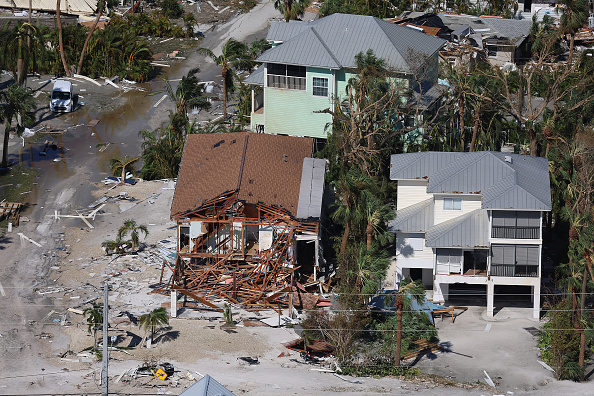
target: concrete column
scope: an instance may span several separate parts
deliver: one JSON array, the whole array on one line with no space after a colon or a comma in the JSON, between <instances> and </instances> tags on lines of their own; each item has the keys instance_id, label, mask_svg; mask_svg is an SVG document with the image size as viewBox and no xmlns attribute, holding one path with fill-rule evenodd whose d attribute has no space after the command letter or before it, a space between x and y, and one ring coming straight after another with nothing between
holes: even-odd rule
<instances>
[{"instance_id":1,"label":"concrete column","mask_svg":"<svg viewBox=\"0 0 594 396\"><path fill-rule=\"evenodd\" d=\"M314 272L314 281L318 280L317 279L317 269L319 266L319 238L318 236L315 240L315 248L314 246L315 251L315 255Z\"/></svg>"},{"instance_id":2,"label":"concrete column","mask_svg":"<svg viewBox=\"0 0 594 396\"><path fill-rule=\"evenodd\" d=\"M494 315L494 283L490 280L488 280L487 285L487 316L489 317L493 317Z\"/></svg>"},{"instance_id":3,"label":"concrete column","mask_svg":"<svg viewBox=\"0 0 594 396\"><path fill-rule=\"evenodd\" d=\"M436 301L445 301L448 299L449 289L449 284L445 283L435 283L434 287L434 291L433 300Z\"/></svg>"},{"instance_id":4,"label":"concrete column","mask_svg":"<svg viewBox=\"0 0 594 396\"><path fill-rule=\"evenodd\" d=\"M172 318L176 318L177 316L177 290L171 290L171 304L170 302L171 308L171 316Z\"/></svg>"},{"instance_id":5,"label":"concrete column","mask_svg":"<svg viewBox=\"0 0 594 396\"><path fill-rule=\"evenodd\" d=\"M533 315L534 319L539 319L540 315L540 282L533 286Z\"/></svg>"}]
</instances>

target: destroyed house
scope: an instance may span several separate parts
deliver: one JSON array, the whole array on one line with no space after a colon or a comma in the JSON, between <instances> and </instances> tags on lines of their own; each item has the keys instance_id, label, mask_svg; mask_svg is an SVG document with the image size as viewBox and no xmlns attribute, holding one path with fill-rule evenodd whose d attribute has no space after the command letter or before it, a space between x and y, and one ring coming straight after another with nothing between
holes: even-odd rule
<instances>
[{"instance_id":1,"label":"destroyed house","mask_svg":"<svg viewBox=\"0 0 594 396\"><path fill-rule=\"evenodd\" d=\"M168 288L200 292L202 295L227 298L232 302L246 304L266 304L272 301L269 297L282 289L289 291L295 281L316 280L320 275L321 262L319 222L324 184L325 160L312 158L313 139L307 138L249 133L190 134L186 142L170 216L177 222L178 240L176 264Z\"/></svg>"},{"instance_id":2,"label":"destroyed house","mask_svg":"<svg viewBox=\"0 0 594 396\"><path fill-rule=\"evenodd\" d=\"M508 63L523 63L529 55L529 37L532 24L531 20L520 20L486 16L476 16L460 14L429 13L410 11L405 11L397 23L402 25L406 23L413 24L418 27L430 29L440 28L436 36L448 41L440 54L454 64L461 53L469 53L474 58L480 53L484 53L485 58L493 65L502 66Z\"/></svg>"}]
</instances>

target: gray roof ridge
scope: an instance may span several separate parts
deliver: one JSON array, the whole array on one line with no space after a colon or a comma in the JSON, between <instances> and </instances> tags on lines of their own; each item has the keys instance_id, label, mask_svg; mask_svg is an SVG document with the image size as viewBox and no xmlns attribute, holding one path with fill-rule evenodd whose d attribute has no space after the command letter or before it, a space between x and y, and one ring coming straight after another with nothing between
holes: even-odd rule
<instances>
[{"instance_id":1,"label":"gray roof ridge","mask_svg":"<svg viewBox=\"0 0 594 396\"><path fill-rule=\"evenodd\" d=\"M476 158L473 159L469 156L461 155L457 160L452 162L435 173L431 176L429 176L429 181L436 180L437 187L438 186L451 179L457 175L465 171L469 167L477 162L481 159L485 157L487 152L482 151L473 153L476 154ZM465 166L458 169L456 171L450 172L450 168L455 168L459 167L460 161L469 162ZM428 186L428 193L429 191L429 184ZM433 189L434 185L430 187Z\"/></svg>"},{"instance_id":2,"label":"gray roof ridge","mask_svg":"<svg viewBox=\"0 0 594 396\"><path fill-rule=\"evenodd\" d=\"M408 57L404 54L400 53L396 44L392 39L389 34L385 31L384 27L388 27L385 23L392 24L386 21L373 17L374 22L376 23L383 33L387 40L391 43L394 48L400 55L409 69L408 72L412 69L407 58ZM380 22L384 22L384 23L380 23Z\"/></svg>"},{"instance_id":3,"label":"gray roof ridge","mask_svg":"<svg viewBox=\"0 0 594 396\"><path fill-rule=\"evenodd\" d=\"M343 66L329 48L323 40L315 29L313 25L307 29L311 29L311 30L317 38L328 53L334 61L335 61L339 68L342 68Z\"/></svg>"},{"instance_id":4,"label":"gray roof ridge","mask_svg":"<svg viewBox=\"0 0 594 396\"><path fill-rule=\"evenodd\" d=\"M536 201L540 203L543 207L551 207L551 205L547 204L530 192L520 185L516 182L514 185L514 188L520 189L535 200ZM495 196L489 201L493 201L509 193L510 191L511 190L506 190L496 196ZM506 208L492 208L492 207L488 209L495 210L502 210ZM526 211L530 211L530 209L520 209Z\"/></svg>"}]
</instances>

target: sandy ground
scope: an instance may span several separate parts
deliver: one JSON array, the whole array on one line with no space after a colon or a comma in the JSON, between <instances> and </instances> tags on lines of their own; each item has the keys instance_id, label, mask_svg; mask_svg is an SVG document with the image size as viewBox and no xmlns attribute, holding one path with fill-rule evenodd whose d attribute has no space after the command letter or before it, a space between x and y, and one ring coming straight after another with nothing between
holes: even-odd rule
<instances>
[{"instance_id":1,"label":"sandy ground","mask_svg":"<svg viewBox=\"0 0 594 396\"><path fill-rule=\"evenodd\" d=\"M8 234L0 243L0 394L88 394L98 392L99 361L81 351L94 343L83 316L67 309L81 310L89 306L88 300L100 297L102 283L108 278L110 285L110 335L117 335L117 346L131 345L146 334L126 319L128 313L134 318L169 301L169 297L150 292L161 276L161 259L153 253L175 234L174 224L168 219L174 185L168 181L142 182L134 186L106 186L97 182L108 174L104 159L116 153L137 155L140 149L136 135L138 127L155 128L166 119L170 103L154 106L160 97L132 91L104 93L109 87L94 88L92 83L81 82L77 87L83 96L103 92L93 107L105 105L100 123L95 129L84 126L69 130L63 155L47 158L57 162L45 166L46 180L41 179L28 218L17 230L41 245L37 246L28 241L20 242L17 233ZM171 320L170 327L159 333L152 348L138 348L126 352L114 351L110 353L110 392L116 394L179 394L193 382L188 377L210 374L236 394L258 395L329 394L360 395L407 394L446 395L546 395L553 394L594 395L593 385L553 381L552 375L539 364L535 338L525 329L540 325L520 310L500 310L493 321L487 321L482 307L474 307L458 317L455 323L436 321L441 341L450 351L423 358L416 364L426 373L432 373L470 384L484 383L485 369L498 385L497 391L481 388L439 387L424 378L410 383L392 378L362 378L362 383L349 383L331 374L311 370L320 367L307 364L295 353L279 358L281 352L289 352L281 343L297 338L292 328L242 327L242 319L272 317L272 311L252 312L234 309L237 328L227 331L221 329L222 315L211 311L180 310L179 318ZM264 37L270 19L279 17L270 0L264 0L250 13L218 25L212 35L206 35L203 45L217 52L221 44L230 37L242 40ZM139 255L116 258L105 256L100 246L104 240L113 238L122 222L129 217L148 227L149 234ZM134 379L121 374L151 360L172 362L178 372L173 380L163 381L148 377ZM169 77L179 77L197 64L201 65L203 81L216 76L217 67L193 53L184 63L171 68ZM92 230L81 219L53 217L57 210L61 214L89 213L87 205L102 195L111 197L92 222ZM95 115L91 112L79 112L58 117L46 114L46 122L68 127L89 122ZM238 359L243 356L258 357L260 364L251 366ZM134 199L120 200L120 192ZM158 84L147 84L153 90ZM98 150L108 144L107 151Z\"/></svg>"}]
</instances>

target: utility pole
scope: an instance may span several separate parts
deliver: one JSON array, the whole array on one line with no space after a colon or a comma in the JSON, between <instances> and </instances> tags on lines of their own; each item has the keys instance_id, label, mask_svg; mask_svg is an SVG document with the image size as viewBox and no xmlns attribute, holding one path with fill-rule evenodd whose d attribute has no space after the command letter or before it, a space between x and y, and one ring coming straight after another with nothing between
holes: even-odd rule
<instances>
[{"instance_id":1,"label":"utility pole","mask_svg":"<svg viewBox=\"0 0 594 396\"><path fill-rule=\"evenodd\" d=\"M102 396L108 396L108 285L107 280L104 285L104 292L103 315L103 342L102 365L101 378L102 392Z\"/></svg>"}]
</instances>

